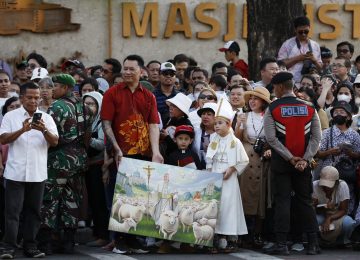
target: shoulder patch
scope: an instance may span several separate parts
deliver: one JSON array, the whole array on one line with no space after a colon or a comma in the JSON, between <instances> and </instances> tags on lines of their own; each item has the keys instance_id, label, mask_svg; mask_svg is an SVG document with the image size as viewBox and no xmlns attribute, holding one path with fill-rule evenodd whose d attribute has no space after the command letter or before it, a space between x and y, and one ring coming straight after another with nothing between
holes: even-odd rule
<instances>
[{"instance_id":1,"label":"shoulder patch","mask_svg":"<svg viewBox=\"0 0 360 260\"><path fill-rule=\"evenodd\" d=\"M301 105L293 106L291 105L281 106L281 115L282 117L303 116L307 116L309 115L308 108L306 105Z\"/></svg>"}]
</instances>

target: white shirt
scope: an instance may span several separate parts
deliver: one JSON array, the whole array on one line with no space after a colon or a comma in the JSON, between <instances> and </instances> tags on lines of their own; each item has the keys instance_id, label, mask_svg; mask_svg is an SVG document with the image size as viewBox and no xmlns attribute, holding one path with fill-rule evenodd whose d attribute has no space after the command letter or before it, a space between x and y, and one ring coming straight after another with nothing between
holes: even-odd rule
<instances>
[{"instance_id":1,"label":"white shirt","mask_svg":"<svg viewBox=\"0 0 360 260\"><path fill-rule=\"evenodd\" d=\"M297 56L301 54L306 54L309 50L309 48L308 43L301 43L300 46L300 50L298 47L296 43L296 37L292 37L284 42L281 47L278 53L278 60L282 60L290 58ZM302 78L301 71L303 66L303 62L298 62L288 69L288 71L292 73L294 77L295 82L300 82L301 78ZM310 39L308 39L311 45L312 51L314 56L319 64L322 64L320 47L318 43Z\"/></svg>"},{"instance_id":2,"label":"white shirt","mask_svg":"<svg viewBox=\"0 0 360 260\"><path fill-rule=\"evenodd\" d=\"M337 188L336 192L333 192L331 202L336 204L338 206L342 201L351 199L350 198L349 190L348 186L345 181L340 181L340 182ZM325 193L319 185L319 180L313 182L313 193L312 197L318 200L318 204L325 204L329 202L329 199L327 198Z\"/></svg>"},{"instance_id":3,"label":"white shirt","mask_svg":"<svg viewBox=\"0 0 360 260\"><path fill-rule=\"evenodd\" d=\"M252 111L248 113L248 115L246 125L248 137L252 139L255 139L259 137L263 137L265 136L263 126L263 113L256 113Z\"/></svg>"},{"instance_id":4,"label":"white shirt","mask_svg":"<svg viewBox=\"0 0 360 260\"><path fill-rule=\"evenodd\" d=\"M9 152L4 174L5 179L22 182L41 182L47 179L47 167L48 149L49 145L42 132L33 129L22 134L13 142L9 144ZM5 114L0 129L0 135L17 131L23 127L23 122L30 117L27 111L22 107L18 108ZM35 111L42 114L42 118L48 131L53 134L58 135L56 124L51 116L39 110Z\"/></svg>"}]
</instances>

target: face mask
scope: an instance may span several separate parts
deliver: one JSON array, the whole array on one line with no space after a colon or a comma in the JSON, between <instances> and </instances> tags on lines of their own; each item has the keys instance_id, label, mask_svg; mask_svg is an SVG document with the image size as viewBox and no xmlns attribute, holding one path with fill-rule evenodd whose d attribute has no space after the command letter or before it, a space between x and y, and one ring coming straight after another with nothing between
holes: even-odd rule
<instances>
[{"instance_id":1,"label":"face mask","mask_svg":"<svg viewBox=\"0 0 360 260\"><path fill-rule=\"evenodd\" d=\"M352 97L344 94L339 94L341 95L337 95L338 102L339 101L344 101L348 103L350 102L351 98Z\"/></svg>"},{"instance_id":2,"label":"face mask","mask_svg":"<svg viewBox=\"0 0 360 260\"><path fill-rule=\"evenodd\" d=\"M200 92L196 92L198 93L194 93L193 95L196 101L198 99Z\"/></svg>"},{"instance_id":3,"label":"face mask","mask_svg":"<svg viewBox=\"0 0 360 260\"><path fill-rule=\"evenodd\" d=\"M346 116L338 115L333 118L333 122L338 125L342 125L346 123L347 119L347 118Z\"/></svg>"}]
</instances>

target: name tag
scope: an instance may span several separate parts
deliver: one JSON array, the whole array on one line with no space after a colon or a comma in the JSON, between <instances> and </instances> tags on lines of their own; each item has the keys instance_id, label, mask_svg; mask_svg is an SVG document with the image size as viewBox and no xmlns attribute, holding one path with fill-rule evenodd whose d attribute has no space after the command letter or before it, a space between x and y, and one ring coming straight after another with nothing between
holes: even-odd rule
<instances>
[{"instance_id":1,"label":"name tag","mask_svg":"<svg viewBox=\"0 0 360 260\"><path fill-rule=\"evenodd\" d=\"M308 107L306 106L285 106L281 107L281 113L282 117L303 116L308 116Z\"/></svg>"}]
</instances>

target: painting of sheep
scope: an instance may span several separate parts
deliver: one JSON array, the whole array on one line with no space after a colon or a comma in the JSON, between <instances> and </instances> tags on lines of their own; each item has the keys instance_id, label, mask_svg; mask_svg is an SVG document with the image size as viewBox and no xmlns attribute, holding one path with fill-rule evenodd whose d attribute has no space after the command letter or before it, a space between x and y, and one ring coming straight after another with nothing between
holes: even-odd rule
<instances>
[{"instance_id":1,"label":"painting of sheep","mask_svg":"<svg viewBox=\"0 0 360 260\"><path fill-rule=\"evenodd\" d=\"M112 207L109 223L109 230L126 233L186 243L197 244L204 246L212 246L218 212L220 207L222 183L222 174L179 167L127 158L123 158L119 166L118 170Z\"/></svg>"}]
</instances>

